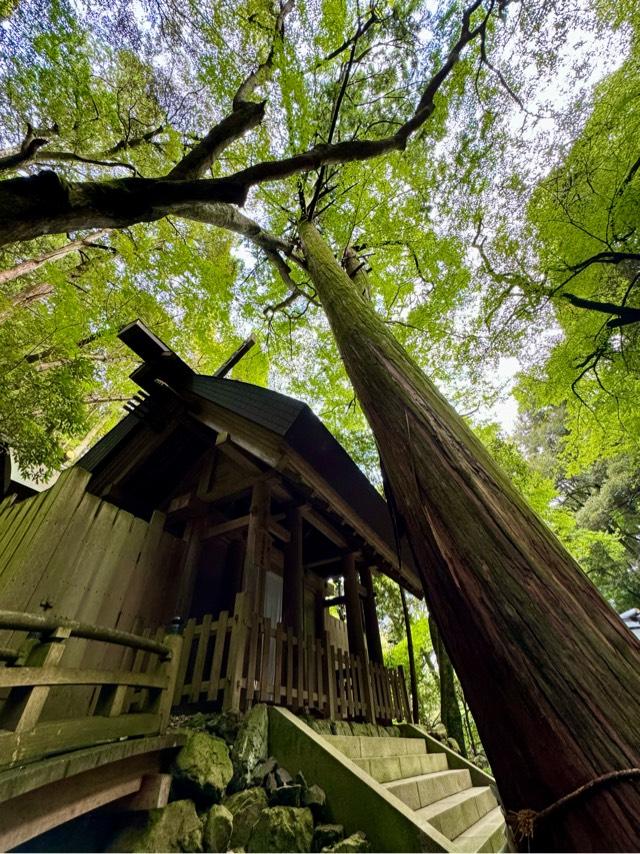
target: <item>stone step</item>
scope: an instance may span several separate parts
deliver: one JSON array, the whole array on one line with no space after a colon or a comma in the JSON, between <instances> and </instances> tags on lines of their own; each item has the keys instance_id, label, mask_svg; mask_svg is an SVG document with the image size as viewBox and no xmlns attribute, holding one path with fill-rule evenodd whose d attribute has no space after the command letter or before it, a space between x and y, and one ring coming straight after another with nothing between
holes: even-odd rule
<instances>
[{"instance_id":1,"label":"stone step","mask_svg":"<svg viewBox=\"0 0 640 854\"><path fill-rule=\"evenodd\" d=\"M383 757L356 758L351 760L380 783L385 783L448 769L447 755L443 753L419 754Z\"/></svg>"},{"instance_id":2,"label":"stone step","mask_svg":"<svg viewBox=\"0 0 640 854\"><path fill-rule=\"evenodd\" d=\"M471 778L468 770L462 769L460 770L445 770L414 776L384 784L386 789L401 800L413 810L417 810L444 798L462 791L471 787Z\"/></svg>"},{"instance_id":3,"label":"stone step","mask_svg":"<svg viewBox=\"0 0 640 854\"><path fill-rule=\"evenodd\" d=\"M453 840L456 848L462 852L500 852L504 850L507 841L506 837L504 816L499 806L498 806L485 814L482 818Z\"/></svg>"},{"instance_id":4,"label":"stone step","mask_svg":"<svg viewBox=\"0 0 640 854\"><path fill-rule=\"evenodd\" d=\"M325 735L324 739L351 759L361 758L424 754L428 751L424 740L419 738L356 736Z\"/></svg>"},{"instance_id":5,"label":"stone step","mask_svg":"<svg viewBox=\"0 0 640 854\"><path fill-rule=\"evenodd\" d=\"M497 806L497 802L489 786L482 787L472 787L464 791L446 797L416 811L416 817L428 823L439 831L446 837L452 840L464 833L469 828Z\"/></svg>"}]
</instances>

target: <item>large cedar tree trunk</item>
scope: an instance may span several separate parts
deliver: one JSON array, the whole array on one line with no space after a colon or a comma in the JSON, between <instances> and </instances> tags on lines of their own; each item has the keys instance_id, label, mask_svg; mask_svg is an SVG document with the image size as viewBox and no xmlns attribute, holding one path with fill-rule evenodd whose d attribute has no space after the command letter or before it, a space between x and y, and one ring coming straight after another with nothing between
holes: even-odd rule
<instances>
[{"instance_id":1,"label":"large cedar tree trunk","mask_svg":"<svg viewBox=\"0 0 640 854\"><path fill-rule=\"evenodd\" d=\"M372 429L420 572L427 597L475 719L504 803L508 810L540 809L604 773L640 766L640 642L631 634L558 541L514 489L482 446L356 290L313 225L302 221L300 234L311 278L328 317L348 373ZM584 851L637 850L640 846L640 782L636 778L598 789L537 826L531 850Z\"/></svg>"}]
</instances>

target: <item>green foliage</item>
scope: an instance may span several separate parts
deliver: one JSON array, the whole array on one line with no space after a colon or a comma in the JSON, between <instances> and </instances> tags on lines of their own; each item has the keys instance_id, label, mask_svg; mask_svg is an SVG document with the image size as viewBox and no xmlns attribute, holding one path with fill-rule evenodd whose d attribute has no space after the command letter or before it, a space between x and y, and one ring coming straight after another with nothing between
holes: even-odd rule
<instances>
[{"instance_id":1,"label":"green foliage","mask_svg":"<svg viewBox=\"0 0 640 854\"><path fill-rule=\"evenodd\" d=\"M562 293L637 306L636 268L631 265L589 265L566 283L573 270L602 247L637 253L640 198L637 140L639 124L637 14L633 4L597 0L581 9L567 2L508 7L490 20L484 47L491 64L481 62L477 44L467 50L437 95L435 112L404 149L370 161L330 164L327 169L264 185L252 191L245 211L295 251L300 198L315 199L319 176L325 181L314 212L337 256L355 244L367 265L372 301L403 344L465 413L481 411L502 392L498 368L508 356L522 364L517 393L523 411L561 412L562 430L552 453L523 451L491 425L478 428L481 437L527 499L614 601L630 601L615 584L630 584L629 522L614 499L624 479L616 466L638 458L638 324L613 329L603 324L607 316L572 306ZM273 68L262 65L253 99L267 102L264 122L229 146L211 166L211 174L224 175L258 161L291 155L320 143L387 136L413 114L426 81L439 68L459 33L461 2L410 0L378 4L365 12L350 0L309 0L297 4L287 19L284 39L273 37L277 7L267 0L200 2L24 0L0 10L4 47L0 60L0 145L16 148L29 126L50 140L20 174L51 166L67 182L127 175L162 176L229 111L240 82L272 56ZM0 439L11 444L23 468L46 475L114 423L133 387L127 377L135 363L116 339L117 328L139 316L201 372L213 371L251 330L259 343L235 370L235 377L275 387L309 401L373 481L380 484L376 448L340 362L330 331L301 267L290 261L297 297L254 246L184 214L94 237L92 243L0 285L0 363L5 381L0 397ZM0 270L41 256L87 233L82 232L12 245L0 252ZM594 89L589 61L615 52L627 51L623 64ZM578 506L565 498L564 483L582 478L590 484L590 497ZM395 649L403 641L389 596L389 636ZM561 76L570 88L561 107L548 92ZM587 45L571 60L565 47L578 32ZM351 37L372 11L377 19L352 44ZM479 24L489 7L480 3L472 21ZM35 287L46 288L46 297L26 299ZM538 127L536 112L548 115Z\"/></svg>"}]
</instances>

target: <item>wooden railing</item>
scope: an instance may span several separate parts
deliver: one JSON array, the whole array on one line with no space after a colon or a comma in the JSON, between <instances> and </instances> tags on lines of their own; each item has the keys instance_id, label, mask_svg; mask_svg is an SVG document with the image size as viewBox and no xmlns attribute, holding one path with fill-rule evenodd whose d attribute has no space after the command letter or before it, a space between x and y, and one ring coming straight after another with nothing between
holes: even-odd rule
<instances>
[{"instance_id":1,"label":"wooden railing","mask_svg":"<svg viewBox=\"0 0 640 854\"><path fill-rule=\"evenodd\" d=\"M0 630L30 633L17 649L4 646L0 649L0 660L6 663L0 667L0 691L8 693L0 710L0 767L13 766L48 755L125 737L154 735L164 732L168 724L183 638L176 634L166 634L161 640L62 619L0 610ZM134 651L130 668L114 671L65 667L63 655L71 638L122 646ZM57 689L67 689L71 686L86 686L95 688L88 700L77 704L71 716L53 718L46 713L46 705Z\"/></svg>"},{"instance_id":2,"label":"wooden railing","mask_svg":"<svg viewBox=\"0 0 640 854\"><path fill-rule=\"evenodd\" d=\"M238 594L233 615L223 611L215 621L207 614L199 624L193 619L187 622L184 633L182 654L175 687L174 704L182 708L207 702L217 703L225 708L245 711L256 703L265 702L285 706L293 710L314 713L326 718L386 722L393 720L409 720L409 704L402 668L393 669L367 663L330 643L326 634L323 639L299 638L281 623L274 626L268 618L248 612L244 594Z\"/></svg>"}]
</instances>

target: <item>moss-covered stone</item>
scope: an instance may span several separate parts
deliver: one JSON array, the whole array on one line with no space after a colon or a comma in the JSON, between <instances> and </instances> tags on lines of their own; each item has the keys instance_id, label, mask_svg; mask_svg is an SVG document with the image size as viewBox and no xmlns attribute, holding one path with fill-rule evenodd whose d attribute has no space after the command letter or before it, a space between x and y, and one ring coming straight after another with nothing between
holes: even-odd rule
<instances>
[{"instance_id":1,"label":"moss-covered stone","mask_svg":"<svg viewBox=\"0 0 640 854\"><path fill-rule=\"evenodd\" d=\"M237 790L249 784L253 769L268 757L268 714L267 705L259 704L252 708L243 721L239 729L231 754L234 770L232 789Z\"/></svg>"},{"instance_id":2,"label":"moss-covered stone","mask_svg":"<svg viewBox=\"0 0 640 854\"><path fill-rule=\"evenodd\" d=\"M230 746L235 742L242 723L242 717L241 713L236 711L227 710L207 716L206 729L212 734L221 738Z\"/></svg>"},{"instance_id":3,"label":"moss-covered stone","mask_svg":"<svg viewBox=\"0 0 640 854\"><path fill-rule=\"evenodd\" d=\"M204 817L203 826L203 850L207 852L226 852L229 846L232 834L233 826L233 815L226 807L220 804L215 804L208 811Z\"/></svg>"},{"instance_id":4,"label":"moss-covered stone","mask_svg":"<svg viewBox=\"0 0 640 854\"><path fill-rule=\"evenodd\" d=\"M446 742L448 735L446 727L443 723L438 723L428 732L431 736L436 738L439 740Z\"/></svg>"},{"instance_id":5,"label":"moss-covered stone","mask_svg":"<svg viewBox=\"0 0 640 854\"><path fill-rule=\"evenodd\" d=\"M235 851L239 847L246 847L253 828L263 810L268 806L267 796L264 788L253 787L234 794L225 798L223 804L233 816L233 828L230 844Z\"/></svg>"},{"instance_id":6,"label":"moss-covered stone","mask_svg":"<svg viewBox=\"0 0 640 854\"><path fill-rule=\"evenodd\" d=\"M354 736L378 736L378 731L376 724L362 722L351 722L350 725L352 732Z\"/></svg>"},{"instance_id":7,"label":"moss-covered stone","mask_svg":"<svg viewBox=\"0 0 640 854\"><path fill-rule=\"evenodd\" d=\"M322 849L323 852L367 852L371 851L371 846L365 834L359 831L331 846Z\"/></svg>"},{"instance_id":8,"label":"moss-covered stone","mask_svg":"<svg viewBox=\"0 0 640 854\"><path fill-rule=\"evenodd\" d=\"M152 810L145 814L140 814L129 827L125 828L114 840L110 847L111 852L197 852L202 851L202 826L193 802L189 800L181 800L170 803L164 808Z\"/></svg>"},{"instance_id":9,"label":"moss-covered stone","mask_svg":"<svg viewBox=\"0 0 640 854\"><path fill-rule=\"evenodd\" d=\"M302 798L302 805L310 808L316 820L320 819L323 815L325 811L326 799L326 793L318 784L313 784L304 790Z\"/></svg>"},{"instance_id":10,"label":"moss-covered stone","mask_svg":"<svg viewBox=\"0 0 640 854\"><path fill-rule=\"evenodd\" d=\"M340 842L344 837L344 829L342 825L336 824L320 824L315 827L312 842L312 852L320 852Z\"/></svg>"},{"instance_id":11,"label":"moss-covered stone","mask_svg":"<svg viewBox=\"0 0 640 854\"><path fill-rule=\"evenodd\" d=\"M305 808L285 807L272 807L262 811L259 818L252 831L247 848L247 852L310 852L313 834L313 818L310 810Z\"/></svg>"},{"instance_id":12,"label":"moss-covered stone","mask_svg":"<svg viewBox=\"0 0 640 854\"><path fill-rule=\"evenodd\" d=\"M311 725L313 729L317 732L321 734L332 734L331 723L329 720L323 719L312 719L313 723Z\"/></svg>"},{"instance_id":13,"label":"moss-covered stone","mask_svg":"<svg viewBox=\"0 0 640 854\"><path fill-rule=\"evenodd\" d=\"M194 797L211 801L219 801L232 777L233 769L227 746L223 740L201 732L193 732L175 760L174 779L179 789L186 790Z\"/></svg>"},{"instance_id":14,"label":"moss-covered stone","mask_svg":"<svg viewBox=\"0 0 640 854\"><path fill-rule=\"evenodd\" d=\"M270 806L291 806L298 807L302 805L302 801L304 790L300 784L294 784L276 788L271 794L269 800Z\"/></svg>"}]
</instances>

